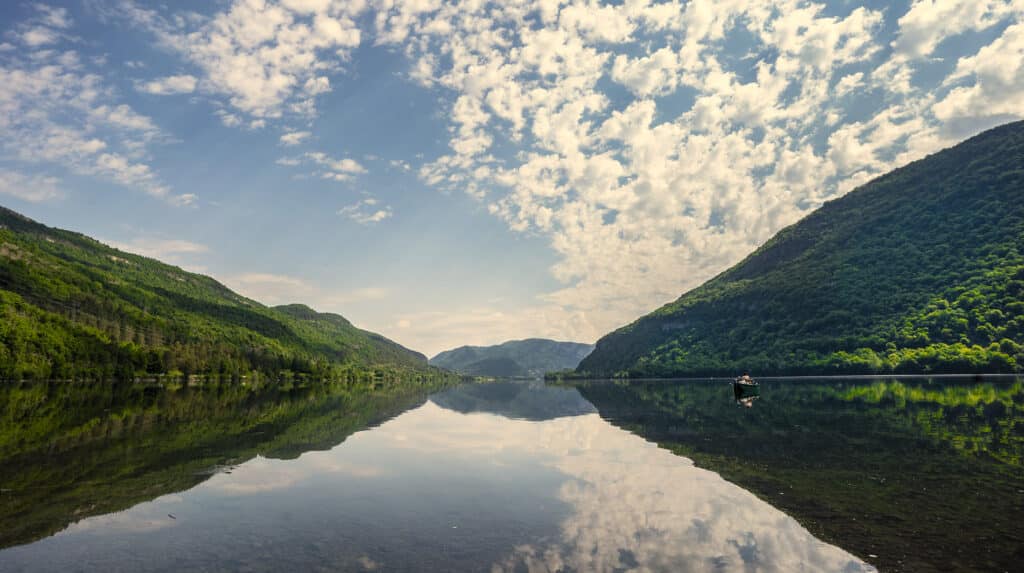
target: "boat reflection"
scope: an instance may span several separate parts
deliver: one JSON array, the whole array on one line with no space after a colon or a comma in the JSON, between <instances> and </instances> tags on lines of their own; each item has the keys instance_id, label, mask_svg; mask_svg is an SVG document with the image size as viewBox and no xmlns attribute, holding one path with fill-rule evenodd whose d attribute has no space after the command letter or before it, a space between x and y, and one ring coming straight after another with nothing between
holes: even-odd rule
<instances>
[{"instance_id":1,"label":"boat reflection","mask_svg":"<svg viewBox=\"0 0 1024 573\"><path fill-rule=\"evenodd\" d=\"M760 396L760 386L740 383L732 383L734 399L737 405L747 408L752 408L754 403Z\"/></svg>"}]
</instances>

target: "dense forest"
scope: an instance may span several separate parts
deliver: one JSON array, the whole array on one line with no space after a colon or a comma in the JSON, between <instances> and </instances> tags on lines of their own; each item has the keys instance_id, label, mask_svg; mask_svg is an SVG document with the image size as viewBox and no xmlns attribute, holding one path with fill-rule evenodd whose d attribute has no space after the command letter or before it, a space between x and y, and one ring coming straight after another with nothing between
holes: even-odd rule
<instances>
[{"instance_id":1,"label":"dense forest","mask_svg":"<svg viewBox=\"0 0 1024 573\"><path fill-rule=\"evenodd\" d=\"M874 180L819 209L779 233L743 261L671 303L602 338L573 375L652 377L700 375L734 375L745 369L758 374L793 374L1014 372L1024 365L1024 121L996 128Z\"/></svg>"},{"instance_id":2,"label":"dense forest","mask_svg":"<svg viewBox=\"0 0 1024 573\"><path fill-rule=\"evenodd\" d=\"M521 340L514 340L491 346L464 346L442 352L430 359L430 364L472 376L515 377L541 377L548 372L575 368L583 358L593 350L593 345L571 342L563 342L545 339L532 338Z\"/></svg>"},{"instance_id":3,"label":"dense forest","mask_svg":"<svg viewBox=\"0 0 1024 573\"><path fill-rule=\"evenodd\" d=\"M235 293L213 279L150 259L113 249L81 234L50 228L0 206L0 379L125 379L160 376L176 378L257 379L369 379L401 376L434 377L443 375L438 369L427 366L426 358L379 335L356 328L340 315L316 312L301 304L270 308Z\"/></svg>"}]
</instances>

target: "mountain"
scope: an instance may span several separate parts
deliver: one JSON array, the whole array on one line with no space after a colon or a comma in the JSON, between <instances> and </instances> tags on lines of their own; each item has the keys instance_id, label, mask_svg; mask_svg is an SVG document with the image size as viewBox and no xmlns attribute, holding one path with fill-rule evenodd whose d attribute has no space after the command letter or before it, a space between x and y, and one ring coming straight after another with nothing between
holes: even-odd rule
<instances>
[{"instance_id":1,"label":"mountain","mask_svg":"<svg viewBox=\"0 0 1024 573\"><path fill-rule=\"evenodd\" d=\"M548 372L575 368L583 358L593 350L593 345L533 338L506 342L499 345L483 347L473 346L465 346L442 352L430 360L430 364L468 375L507 377L539 377Z\"/></svg>"},{"instance_id":2,"label":"mountain","mask_svg":"<svg viewBox=\"0 0 1024 573\"><path fill-rule=\"evenodd\" d=\"M126 378L169 374L178 376L194 374L230 378L245 376L337 378L438 373L427 365L426 357L372 332L361 330L339 315L316 312L302 304L268 307L235 293L213 279L147 258L119 251L83 235L42 225L0 206L0 379L43 378Z\"/></svg>"},{"instance_id":3,"label":"mountain","mask_svg":"<svg viewBox=\"0 0 1024 573\"><path fill-rule=\"evenodd\" d=\"M1024 364L1024 121L991 130L876 179L838 199L832 201L782 231L740 263L669 304L603 337L578 367L576 375L678 376L683 375L734 375L745 369L760 374L907 372L1011 372Z\"/></svg>"}]
</instances>

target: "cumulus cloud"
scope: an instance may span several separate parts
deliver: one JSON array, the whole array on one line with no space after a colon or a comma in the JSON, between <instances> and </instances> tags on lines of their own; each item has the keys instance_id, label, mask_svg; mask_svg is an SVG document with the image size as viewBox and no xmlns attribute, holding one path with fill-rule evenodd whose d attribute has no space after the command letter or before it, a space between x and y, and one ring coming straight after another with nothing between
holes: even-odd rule
<instances>
[{"instance_id":1,"label":"cumulus cloud","mask_svg":"<svg viewBox=\"0 0 1024 573\"><path fill-rule=\"evenodd\" d=\"M680 72L680 64L677 53L671 48L666 46L658 50L649 56L632 59L624 55L620 55L615 58L611 71L611 78L624 85L638 96L666 95L672 92L677 86Z\"/></svg>"},{"instance_id":2,"label":"cumulus cloud","mask_svg":"<svg viewBox=\"0 0 1024 573\"><path fill-rule=\"evenodd\" d=\"M73 50L48 43L43 49L30 42L23 51L0 62L0 129L5 135L0 144L3 159L29 164L49 166L95 177L139 190L177 205L194 203L194 195L175 195L146 162L147 147L165 137L151 120L120 101L117 92ZM40 7L34 25L63 31L72 25L65 10Z\"/></svg>"},{"instance_id":3,"label":"cumulus cloud","mask_svg":"<svg viewBox=\"0 0 1024 573\"><path fill-rule=\"evenodd\" d=\"M520 313L586 341L672 299L727 267L817 206L898 165L923 156L996 123L1024 116L1021 32L1023 5L1020 0L915 0L908 6L877 9L846 3L800 0L639 0L600 6L580 0L489 3L458 0L391 1L289 0L258 2L234 0L210 16L181 17L124 3L121 14L154 33L161 43L196 69L200 89L221 99L220 121L229 126L253 126L252 122L294 118L308 125L315 120L317 97L345 86L345 65L360 42L400 50L408 59L407 77L438 93L448 125L448 151L420 166L417 174L430 186L468 193L513 231L544 236L560 258L550 271L563 285ZM313 177L347 182L366 171L358 162L313 152L279 160L279 164L314 166ZM392 209L369 200L343 207L338 213L364 225L391 217ZM304 131L285 135L282 144L302 141ZM998 36L983 47L979 31ZM938 52L949 60L943 67L933 60ZM79 147L106 144L86 138ZM365 39L355 21L367 21ZM942 48L960 50L952 58Z\"/></svg>"},{"instance_id":4,"label":"cumulus cloud","mask_svg":"<svg viewBox=\"0 0 1024 573\"><path fill-rule=\"evenodd\" d=\"M208 17L193 15L183 18L138 6L133 2L124 0L116 11L106 11L108 16L126 19L152 32L163 46L180 55L199 70L204 90L225 98L233 113L253 119L269 119L290 116L310 117L315 114L315 97L331 90L331 83L327 75L339 71L353 49L360 44L361 34L355 20L365 8L365 3L336 0L324 1L262 1L234 0L226 9Z\"/></svg>"},{"instance_id":5,"label":"cumulus cloud","mask_svg":"<svg viewBox=\"0 0 1024 573\"><path fill-rule=\"evenodd\" d=\"M361 225L370 225L378 223L391 217L393 213L391 207L386 205L381 205L377 199L371 198L367 198L358 202L343 207L338 210L338 215L345 217Z\"/></svg>"},{"instance_id":6,"label":"cumulus cloud","mask_svg":"<svg viewBox=\"0 0 1024 573\"><path fill-rule=\"evenodd\" d=\"M281 135L279 140L281 145L288 146L293 146L298 145L311 136L311 132L307 131L295 131L293 132L289 132Z\"/></svg>"},{"instance_id":7,"label":"cumulus cloud","mask_svg":"<svg viewBox=\"0 0 1024 573\"><path fill-rule=\"evenodd\" d=\"M0 168L0 194L11 196L28 202L42 202L56 200L65 196L60 187L60 180L56 177L41 175L27 175L16 171Z\"/></svg>"},{"instance_id":8,"label":"cumulus cloud","mask_svg":"<svg viewBox=\"0 0 1024 573\"><path fill-rule=\"evenodd\" d=\"M185 74L183 75L176 75L160 78L137 84L136 89L139 91L155 95L168 95L190 93L196 89L197 79L193 76Z\"/></svg>"},{"instance_id":9,"label":"cumulus cloud","mask_svg":"<svg viewBox=\"0 0 1024 573\"><path fill-rule=\"evenodd\" d=\"M316 168L307 175L323 179L344 182L352 181L356 176L367 173L367 169L359 162L350 158L334 158L322 152L315 151L296 156L278 158L275 163L283 166L292 167L303 165L309 165ZM285 136L282 136L282 145L295 145L283 142ZM303 136L299 138L299 142L307 136L307 131Z\"/></svg>"},{"instance_id":10,"label":"cumulus cloud","mask_svg":"<svg viewBox=\"0 0 1024 573\"><path fill-rule=\"evenodd\" d=\"M934 105L933 109L937 119L961 131L969 132L1020 117L1024 111L1024 22L1019 22L1006 28L1000 36L973 55L960 59L953 74L946 79L948 83L956 86ZM967 81L970 85L958 85Z\"/></svg>"},{"instance_id":11,"label":"cumulus cloud","mask_svg":"<svg viewBox=\"0 0 1024 573\"><path fill-rule=\"evenodd\" d=\"M493 6L467 2L388 4L375 17L376 42L404 47L414 79L449 95L450 152L421 167L420 176L430 185L470 193L513 230L544 235L562 259L550 270L566 286L543 296L525 315L588 325L581 338L587 340L668 301L720 271L817 206L898 165L936 150L985 125L976 121L967 130L952 130L953 118L983 116L1003 121L1024 115L1018 93L1020 61L1015 25L974 59L962 59L948 85L934 91L916 80L916 59L930 55L945 39L1020 19L1020 2L920 1L901 14L860 7L793 0L657 2L641 1L600 7L575 2ZM896 20L896 36L886 33L885 19ZM629 96L609 88L610 81L627 89ZM736 44L746 45L746 54L736 54Z\"/></svg>"},{"instance_id":12,"label":"cumulus cloud","mask_svg":"<svg viewBox=\"0 0 1024 573\"><path fill-rule=\"evenodd\" d=\"M304 157L318 165L327 168L329 171L349 175L357 175L366 173L367 169L354 159L349 158L335 159L321 152L307 152Z\"/></svg>"},{"instance_id":13,"label":"cumulus cloud","mask_svg":"<svg viewBox=\"0 0 1024 573\"><path fill-rule=\"evenodd\" d=\"M42 4L34 4L35 14L26 21L19 24L14 35L22 44L30 48L39 48L58 43L66 34L65 30L71 27L72 21L66 9L52 7Z\"/></svg>"},{"instance_id":14,"label":"cumulus cloud","mask_svg":"<svg viewBox=\"0 0 1024 573\"><path fill-rule=\"evenodd\" d=\"M898 19L899 33L892 45L899 55L910 58L928 57L942 41L970 30L982 30L994 25L1013 12L1022 10L1022 5L1014 0L915 0L907 12Z\"/></svg>"}]
</instances>

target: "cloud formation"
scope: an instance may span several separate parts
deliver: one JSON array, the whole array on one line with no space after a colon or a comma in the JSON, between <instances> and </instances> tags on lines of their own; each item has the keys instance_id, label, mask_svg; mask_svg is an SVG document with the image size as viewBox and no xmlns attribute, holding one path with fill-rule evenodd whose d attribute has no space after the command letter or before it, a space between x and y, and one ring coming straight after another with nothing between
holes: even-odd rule
<instances>
[{"instance_id":1,"label":"cloud formation","mask_svg":"<svg viewBox=\"0 0 1024 573\"><path fill-rule=\"evenodd\" d=\"M182 75L175 75L139 83L136 88L142 92L157 95L168 95L190 93L196 89L197 79L193 76L184 74Z\"/></svg>"},{"instance_id":2,"label":"cloud formation","mask_svg":"<svg viewBox=\"0 0 1024 573\"><path fill-rule=\"evenodd\" d=\"M421 167L424 182L476 196L513 230L546 236L561 258L551 271L566 287L542 296L532 314L547 310L559 319L589 326L585 341L678 296L740 259L780 229L866 180L1000 122L1024 116L1021 31L1024 3L1017 1L917 0L905 14L798 0L654 2L642 0L598 7L584 2L528 2L495 6L470 2L377 3L376 42L402 47L411 60L410 77L450 95L450 152ZM997 30L1006 26L994 42L958 59L954 70L937 82L919 74L941 43L969 31ZM895 41L886 30L885 19L896 19Z\"/></svg>"},{"instance_id":3,"label":"cloud formation","mask_svg":"<svg viewBox=\"0 0 1024 573\"><path fill-rule=\"evenodd\" d=\"M672 299L733 264L783 227L876 176L992 126L1024 116L1024 0L919 0L881 10L853 4L806 0L636 0L604 5L585 0L527 0L499 3L452 0L231 0L202 15L167 7L151 9L123 0L96 9L149 31L166 51L178 57L181 75L140 80L139 90L157 94L194 91L213 101L223 125L255 130L271 125L282 129L281 146L305 144L316 125L319 99L357 79L347 72L358 48L396 50L407 58L406 78L434 92L447 124L446 152L413 166L409 157L383 157L388 164L416 169L422 182L439 189L467 193L512 231L545 238L559 258L550 271L561 285L526 307L471 309L437 320L425 314L394 317L420 344L439 335L430 323L452 321L479 334L463 341L480 344L540 333L588 341ZM0 109L14 138L6 153L60 164L169 197L140 150L161 134L151 122L110 96L78 104L104 88L73 53L56 49L72 27L66 12L41 8L32 20L15 27L7 39L38 54L15 65L5 58L4 67L62 87L55 96L25 88L15 101L36 99L68 111L24 120L26 107L9 106L0 86ZM326 149L279 159L281 166L311 168L304 176L349 183L367 170L358 162ZM337 214L366 226L392 217L392 208L371 197L340 208ZM31 85L23 77L4 85Z\"/></svg>"},{"instance_id":4,"label":"cloud formation","mask_svg":"<svg viewBox=\"0 0 1024 573\"><path fill-rule=\"evenodd\" d=\"M381 205L377 199L371 198L367 198L352 204L345 206L338 210L338 215L345 217L361 225L369 225L378 223L389 218L393 215L392 208L386 205Z\"/></svg>"},{"instance_id":5,"label":"cloud formation","mask_svg":"<svg viewBox=\"0 0 1024 573\"><path fill-rule=\"evenodd\" d=\"M350 182L357 176L367 173L367 169L356 160L349 158L334 158L322 152L312 151L298 156L282 157L275 162L279 165L290 167L295 167L303 165L311 165L315 167L309 176L341 182ZM292 132L281 136L281 144L287 146L297 145L306 139L311 134L307 132Z\"/></svg>"},{"instance_id":6,"label":"cloud formation","mask_svg":"<svg viewBox=\"0 0 1024 573\"><path fill-rule=\"evenodd\" d=\"M146 162L147 148L164 136L152 121L119 100L117 92L74 50L62 48L61 43L73 24L65 10L38 5L38 16L25 25L32 27L17 36L22 49L0 59L0 132L4 133L0 148L3 159L26 164L43 165L101 179L139 190L177 205L193 203L195 196L190 194L174 194ZM52 190L35 197L54 198L52 179L42 187ZM52 39L43 40L46 33L52 33Z\"/></svg>"},{"instance_id":7,"label":"cloud formation","mask_svg":"<svg viewBox=\"0 0 1024 573\"><path fill-rule=\"evenodd\" d=\"M104 11L106 16L127 20L153 33L161 44L195 67L202 80L201 86L207 93L225 97L234 117L241 116L250 121L294 117L311 117L315 115L316 97L333 89L328 75L338 72L352 50L360 44L361 32L354 21L365 8L365 3L335 0L235 1L223 11L207 16L191 13L166 14L161 11L141 7L130 1L124 0L113 10Z\"/></svg>"},{"instance_id":8,"label":"cloud formation","mask_svg":"<svg viewBox=\"0 0 1024 573\"><path fill-rule=\"evenodd\" d=\"M307 131L294 131L292 132L288 132L280 136L279 140L281 145L288 146L293 146L298 145L311 136L311 132Z\"/></svg>"},{"instance_id":9,"label":"cloud formation","mask_svg":"<svg viewBox=\"0 0 1024 573\"><path fill-rule=\"evenodd\" d=\"M56 177L41 175L27 175L17 171L0 168L0 194L7 195L31 202L44 202L62 198L64 194L60 187L60 180Z\"/></svg>"}]
</instances>

